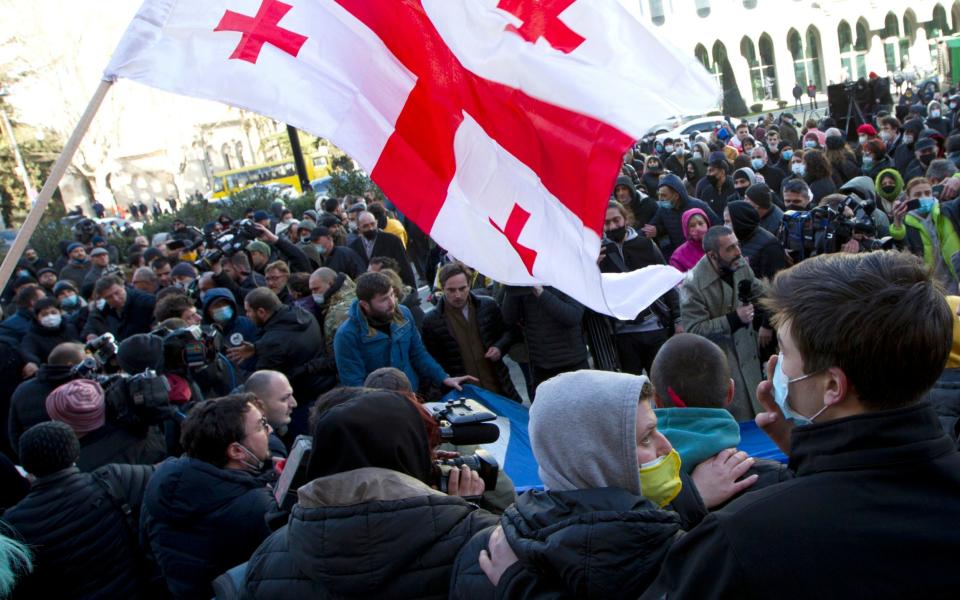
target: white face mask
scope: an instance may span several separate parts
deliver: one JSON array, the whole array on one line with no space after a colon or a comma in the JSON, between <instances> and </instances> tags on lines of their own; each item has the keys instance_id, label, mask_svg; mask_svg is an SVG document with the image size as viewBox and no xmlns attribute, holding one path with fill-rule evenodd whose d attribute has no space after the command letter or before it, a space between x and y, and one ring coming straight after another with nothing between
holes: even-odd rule
<instances>
[{"instance_id":1,"label":"white face mask","mask_svg":"<svg viewBox=\"0 0 960 600\"><path fill-rule=\"evenodd\" d=\"M865 144L868 140L867 136L860 136L858 139L859 143L861 146Z\"/></svg>"},{"instance_id":2,"label":"white face mask","mask_svg":"<svg viewBox=\"0 0 960 600\"><path fill-rule=\"evenodd\" d=\"M40 322L43 327L50 328L58 328L62 321L62 315L58 313L41 317Z\"/></svg>"},{"instance_id":3,"label":"white face mask","mask_svg":"<svg viewBox=\"0 0 960 600\"><path fill-rule=\"evenodd\" d=\"M324 303L325 299L325 295L323 294L313 294L312 297L316 305L321 305Z\"/></svg>"}]
</instances>

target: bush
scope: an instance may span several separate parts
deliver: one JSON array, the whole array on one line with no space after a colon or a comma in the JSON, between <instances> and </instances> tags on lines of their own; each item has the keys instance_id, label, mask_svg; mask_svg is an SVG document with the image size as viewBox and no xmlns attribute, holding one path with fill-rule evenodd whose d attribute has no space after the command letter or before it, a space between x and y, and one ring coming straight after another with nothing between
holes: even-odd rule
<instances>
[{"instance_id":1,"label":"bush","mask_svg":"<svg viewBox=\"0 0 960 600\"><path fill-rule=\"evenodd\" d=\"M789 102L784 100L777 100L777 105L780 109L784 109L788 106Z\"/></svg>"},{"instance_id":2,"label":"bush","mask_svg":"<svg viewBox=\"0 0 960 600\"><path fill-rule=\"evenodd\" d=\"M761 103L755 103L751 105L750 106L750 111L753 113L758 113L762 112L763 108L763 104Z\"/></svg>"}]
</instances>

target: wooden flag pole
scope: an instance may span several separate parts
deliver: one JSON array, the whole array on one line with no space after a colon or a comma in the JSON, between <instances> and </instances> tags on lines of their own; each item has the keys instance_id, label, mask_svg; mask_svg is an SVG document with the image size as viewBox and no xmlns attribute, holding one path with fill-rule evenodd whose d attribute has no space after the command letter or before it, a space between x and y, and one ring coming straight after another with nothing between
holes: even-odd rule
<instances>
[{"instance_id":1,"label":"wooden flag pole","mask_svg":"<svg viewBox=\"0 0 960 600\"><path fill-rule=\"evenodd\" d=\"M32 235L38 226L47 206L71 162L113 82L104 80L100 84L87 106L76 127L59 156L23 225L19 231L11 248L0 266L0 290L5 288Z\"/></svg>"}]
</instances>

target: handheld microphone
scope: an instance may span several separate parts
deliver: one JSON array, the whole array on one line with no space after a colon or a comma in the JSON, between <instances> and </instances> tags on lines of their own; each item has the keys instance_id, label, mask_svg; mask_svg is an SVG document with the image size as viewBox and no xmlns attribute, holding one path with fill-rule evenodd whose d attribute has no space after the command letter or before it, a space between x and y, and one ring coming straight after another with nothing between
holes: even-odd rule
<instances>
[{"instance_id":1,"label":"handheld microphone","mask_svg":"<svg viewBox=\"0 0 960 600\"><path fill-rule=\"evenodd\" d=\"M743 304L748 304L752 303L752 282L749 280L743 280L738 283L738 299Z\"/></svg>"}]
</instances>

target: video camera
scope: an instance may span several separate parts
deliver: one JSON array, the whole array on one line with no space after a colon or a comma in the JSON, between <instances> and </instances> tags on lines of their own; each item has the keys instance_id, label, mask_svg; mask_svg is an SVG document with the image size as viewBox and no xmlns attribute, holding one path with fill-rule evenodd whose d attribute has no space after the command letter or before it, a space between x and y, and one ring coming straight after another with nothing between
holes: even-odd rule
<instances>
[{"instance_id":1,"label":"video camera","mask_svg":"<svg viewBox=\"0 0 960 600\"><path fill-rule=\"evenodd\" d=\"M118 345L113 334L108 332L86 343L84 349L90 356L86 357L81 363L75 366L73 370L78 376L90 379L95 379L94 374L99 373L115 373L119 368L115 357L118 351Z\"/></svg>"},{"instance_id":2,"label":"video camera","mask_svg":"<svg viewBox=\"0 0 960 600\"><path fill-rule=\"evenodd\" d=\"M230 256L245 249L247 245L258 238L261 234L251 219L244 219L235 222L227 229L218 233L211 233L206 236L203 242L208 249L192 264L200 270L210 270L213 264L225 256Z\"/></svg>"},{"instance_id":3,"label":"video camera","mask_svg":"<svg viewBox=\"0 0 960 600\"><path fill-rule=\"evenodd\" d=\"M872 239L876 234L876 227L871 217L877 206L873 200L862 200L856 195L850 194L835 206L820 206L807 211L785 211L783 218L783 224L780 234L780 242L796 262L817 254L824 254L837 252L857 234L863 235L866 239L860 241L861 247L867 250L887 249L892 247L892 240L888 238L877 240ZM852 218L845 216L846 207L855 214Z\"/></svg>"},{"instance_id":4,"label":"video camera","mask_svg":"<svg viewBox=\"0 0 960 600\"><path fill-rule=\"evenodd\" d=\"M440 481L440 491L448 494L449 471L464 465L478 473L485 485L485 490L491 491L496 488L499 471L499 464L495 457L485 450L477 449L474 454L461 456L449 459L443 459L436 461L441 470Z\"/></svg>"}]
</instances>

